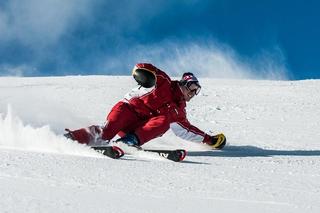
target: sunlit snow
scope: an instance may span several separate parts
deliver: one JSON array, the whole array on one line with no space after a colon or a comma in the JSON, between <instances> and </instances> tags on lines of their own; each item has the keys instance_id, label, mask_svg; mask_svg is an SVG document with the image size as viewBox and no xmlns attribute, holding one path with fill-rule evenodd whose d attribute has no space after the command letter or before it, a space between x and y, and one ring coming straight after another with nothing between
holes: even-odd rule
<instances>
[{"instance_id":1,"label":"sunlit snow","mask_svg":"<svg viewBox=\"0 0 320 213\"><path fill-rule=\"evenodd\" d=\"M239 213L274 212L320 212L320 176L320 80L296 81L268 81L201 79L202 92L189 103L187 109L189 121L208 133L215 134L222 132L227 136L228 144L224 151L211 151L208 147L179 139L171 131L145 145L149 148L183 148L188 150L188 155L183 163L176 163L145 156L126 156L118 161L103 156L91 150L87 147L65 139L62 135L65 127L73 129L93 124L103 124L110 108L126 94L136 84L131 77L109 76L65 76L67 77L25 78L0 77L0 212L134 212L138 213L149 212L235 212Z\"/></svg>"}]
</instances>

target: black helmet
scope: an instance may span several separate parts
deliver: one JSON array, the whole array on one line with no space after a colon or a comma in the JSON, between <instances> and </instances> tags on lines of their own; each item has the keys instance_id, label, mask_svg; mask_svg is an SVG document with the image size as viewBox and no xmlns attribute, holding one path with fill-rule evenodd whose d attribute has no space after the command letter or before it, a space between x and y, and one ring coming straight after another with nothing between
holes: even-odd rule
<instances>
[{"instance_id":1,"label":"black helmet","mask_svg":"<svg viewBox=\"0 0 320 213\"><path fill-rule=\"evenodd\" d=\"M182 85L187 83L188 82L197 82L199 83L198 79L194 76L194 74L190 72L187 72L183 74L181 79L180 82Z\"/></svg>"}]
</instances>

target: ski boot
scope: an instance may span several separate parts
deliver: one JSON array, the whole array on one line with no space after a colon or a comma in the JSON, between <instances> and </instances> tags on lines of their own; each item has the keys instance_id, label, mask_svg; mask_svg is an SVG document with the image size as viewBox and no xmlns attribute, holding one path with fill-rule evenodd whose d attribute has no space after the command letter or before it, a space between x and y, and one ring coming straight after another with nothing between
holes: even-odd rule
<instances>
[{"instance_id":1,"label":"ski boot","mask_svg":"<svg viewBox=\"0 0 320 213\"><path fill-rule=\"evenodd\" d=\"M134 134L129 134L131 133L127 134L123 137L116 140L115 142L121 142L129 146L138 147L139 147L139 141L138 137Z\"/></svg>"}]
</instances>

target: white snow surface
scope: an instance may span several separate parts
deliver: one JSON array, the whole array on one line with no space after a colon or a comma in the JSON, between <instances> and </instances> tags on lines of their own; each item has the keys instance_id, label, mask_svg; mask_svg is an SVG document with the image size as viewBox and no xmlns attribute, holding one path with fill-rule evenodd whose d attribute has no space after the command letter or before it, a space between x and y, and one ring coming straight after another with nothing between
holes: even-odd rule
<instances>
[{"instance_id":1,"label":"white snow surface","mask_svg":"<svg viewBox=\"0 0 320 213\"><path fill-rule=\"evenodd\" d=\"M162 137L149 142L145 147L152 148L183 148L188 150L188 155L184 162L178 163L160 159L153 156L126 156L122 159L114 160L97 153L85 146L66 139L62 136L65 127L73 129L95 124L103 124L106 116L111 107L136 85L133 79L127 76L68 76L64 77L0 77L0 212L128 212L132 213L171 212L179 213L198 212L235 212L239 213L274 212L320 212L320 80L290 81L268 81L201 79L202 93L188 103L187 111L189 120L198 127L213 134L223 132L227 137L228 143L223 151L211 151L207 146L181 140L170 131Z\"/></svg>"}]
</instances>

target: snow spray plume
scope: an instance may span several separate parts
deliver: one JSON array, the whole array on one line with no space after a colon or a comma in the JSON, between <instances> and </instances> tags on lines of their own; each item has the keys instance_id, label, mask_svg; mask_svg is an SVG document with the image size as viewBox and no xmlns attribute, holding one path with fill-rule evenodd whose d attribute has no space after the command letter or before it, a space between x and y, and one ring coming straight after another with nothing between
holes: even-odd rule
<instances>
[{"instance_id":1,"label":"snow spray plume","mask_svg":"<svg viewBox=\"0 0 320 213\"><path fill-rule=\"evenodd\" d=\"M75 142L66 139L62 136L56 135L51 131L49 126L45 126L37 128L33 127L29 125L24 125L22 121L18 117L13 114L10 106L8 106L7 114L4 118L2 114L0 114L0 146L5 147L11 149L17 149L26 151L48 152L52 153L69 154L75 155L98 156L95 152Z\"/></svg>"},{"instance_id":2,"label":"snow spray plume","mask_svg":"<svg viewBox=\"0 0 320 213\"><path fill-rule=\"evenodd\" d=\"M269 52L266 51L255 57L250 59L241 57L230 47L213 41L205 43L203 42L196 43L192 42L182 44L177 42L169 41L165 41L160 43L149 45L137 45L119 56L111 58L109 57L102 66L106 70L111 72L114 70L130 70L130 68L125 66L129 64L133 66L136 62L148 62L153 64L164 70L171 75L179 77L183 72L191 72L196 73L198 77L218 78L241 79L262 79L283 80L287 79L287 70L284 64L284 57L278 47Z\"/></svg>"}]
</instances>

